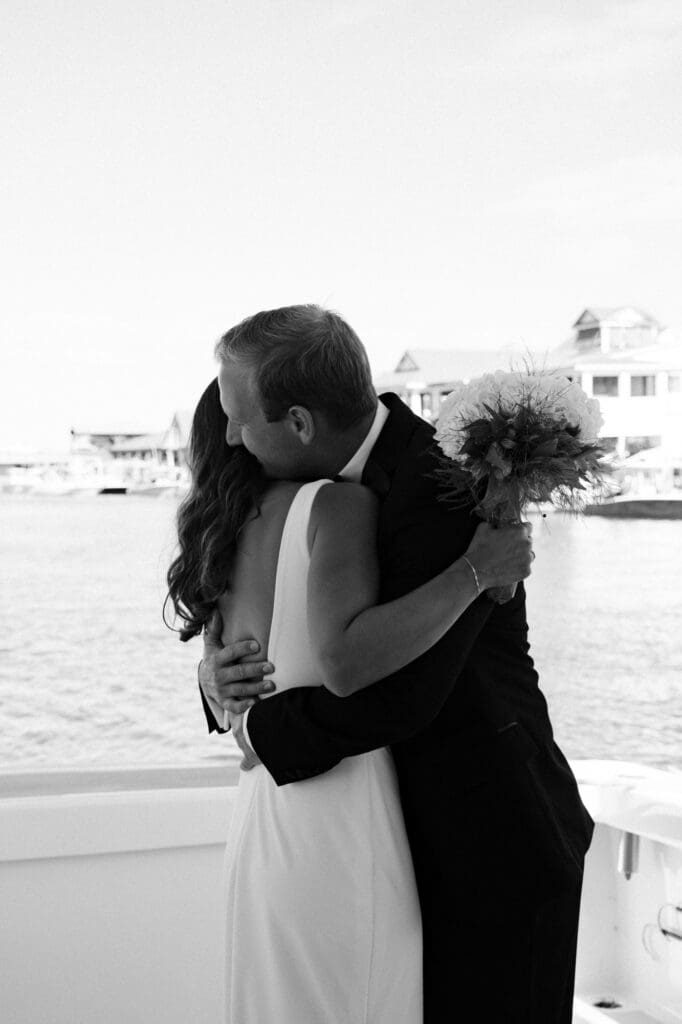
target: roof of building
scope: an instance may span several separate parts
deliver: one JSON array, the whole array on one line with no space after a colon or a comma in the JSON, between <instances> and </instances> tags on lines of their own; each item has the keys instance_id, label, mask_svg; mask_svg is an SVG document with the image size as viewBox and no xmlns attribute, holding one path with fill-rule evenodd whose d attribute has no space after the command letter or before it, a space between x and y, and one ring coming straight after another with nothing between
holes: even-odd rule
<instances>
[{"instance_id":1,"label":"roof of building","mask_svg":"<svg viewBox=\"0 0 682 1024\"><path fill-rule=\"evenodd\" d=\"M119 429L120 424L110 428L103 425L103 429L96 430L71 428L72 437L117 437L121 439L109 447L110 452L117 454L141 451L176 449L183 449L187 446L193 415L192 410L180 409L175 411L168 427L160 432L152 432L127 428Z\"/></svg>"},{"instance_id":2,"label":"roof of building","mask_svg":"<svg viewBox=\"0 0 682 1024\"><path fill-rule=\"evenodd\" d=\"M678 444L664 447L660 445L642 450L628 457L621 462L622 469L656 469L667 468L673 463L678 461L682 455L682 446Z\"/></svg>"},{"instance_id":3,"label":"roof of building","mask_svg":"<svg viewBox=\"0 0 682 1024\"><path fill-rule=\"evenodd\" d=\"M378 389L398 388L421 383L430 385L447 384L457 381L468 381L483 374L500 369L506 370L522 366L524 360L533 361L533 353L509 349L495 350L411 349L403 353L394 371L377 375L374 382Z\"/></svg>"},{"instance_id":4,"label":"roof of building","mask_svg":"<svg viewBox=\"0 0 682 1024\"><path fill-rule=\"evenodd\" d=\"M137 426L130 424L94 424L79 425L70 428L71 435L98 437L102 438L107 437L140 437L148 433L148 428Z\"/></svg>"},{"instance_id":5,"label":"roof of building","mask_svg":"<svg viewBox=\"0 0 682 1024\"><path fill-rule=\"evenodd\" d=\"M572 337L556 348L543 353L508 349L495 350L408 349L402 355L394 371L376 375L374 382L378 391L395 390L410 387L450 385L457 381L468 381L485 373L497 370L523 369L527 364L538 368L561 369L568 373L575 369L599 368L634 367L646 373L661 370L682 371L682 348L671 331L665 330L654 344L603 353L598 349L583 350Z\"/></svg>"},{"instance_id":6,"label":"roof of building","mask_svg":"<svg viewBox=\"0 0 682 1024\"><path fill-rule=\"evenodd\" d=\"M581 348L572 340L563 344L551 353L551 364L558 368L562 368L613 367L614 369L618 366L639 368L643 371L649 368L653 373L657 370L682 370L682 344L678 343L671 332L667 331L655 343L632 348L602 352L599 348L585 350Z\"/></svg>"},{"instance_id":7,"label":"roof of building","mask_svg":"<svg viewBox=\"0 0 682 1024\"><path fill-rule=\"evenodd\" d=\"M590 323L605 323L618 324L631 326L644 325L658 326L658 321L649 314L633 306L604 307L596 306L590 306L585 309L574 323L573 328Z\"/></svg>"},{"instance_id":8,"label":"roof of building","mask_svg":"<svg viewBox=\"0 0 682 1024\"><path fill-rule=\"evenodd\" d=\"M189 435L194 413L191 409L176 410L175 417L182 430L185 434Z\"/></svg>"},{"instance_id":9,"label":"roof of building","mask_svg":"<svg viewBox=\"0 0 682 1024\"><path fill-rule=\"evenodd\" d=\"M185 448L188 442L190 433L193 416L193 410L181 409L174 412L169 429L164 433L168 434L175 429L179 435L180 443L180 447Z\"/></svg>"},{"instance_id":10,"label":"roof of building","mask_svg":"<svg viewBox=\"0 0 682 1024\"><path fill-rule=\"evenodd\" d=\"M109 449L112 453L119 454L128 452L149 451L163 448L163 443L165 433L153 433L136 436L114 444Z\"/></svg>"}]
</instances>

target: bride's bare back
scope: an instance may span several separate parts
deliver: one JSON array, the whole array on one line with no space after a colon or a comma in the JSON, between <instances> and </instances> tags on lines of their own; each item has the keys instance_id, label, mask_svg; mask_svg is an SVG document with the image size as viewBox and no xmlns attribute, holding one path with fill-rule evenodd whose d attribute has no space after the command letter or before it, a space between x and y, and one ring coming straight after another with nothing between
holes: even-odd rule
<instances>
[{"instance_id":1,"label":"bride's bare back","mask_svg":"<svg viewBox=\"0 0 682 1024\"><path fill-rule=\"evenodd\" d=\"M245 525L239 536L236 555L230 570L228 590L219 599L218 606L223 626L221 639L223 644L255 639L260 645L260 651L241 660L246 661L262 661L268 657L267 647L272 619L277 565L284 524L292 502L302 484L288 481L278 481L272 483L263 497L260 514Z\"/></svg>"}]
</instances>

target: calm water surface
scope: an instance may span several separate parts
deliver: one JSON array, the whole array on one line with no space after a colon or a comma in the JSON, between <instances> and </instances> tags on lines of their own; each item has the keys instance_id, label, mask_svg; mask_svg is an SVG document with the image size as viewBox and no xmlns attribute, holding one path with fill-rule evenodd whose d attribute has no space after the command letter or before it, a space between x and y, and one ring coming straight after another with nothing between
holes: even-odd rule
<instances>
[{"instance_id":1,"label":"calm water surface","mask_svg":"<svg viewBox=\"0 0 682 1024\"><path fill-rule=\"evenodd\" d=\"M197 693L196 672L201 642L181 643L161 622L165 572L174 544L174 505L168 500L117 496L55 499L0 495L0 609L5 626L0 644L0 766L179 764L235 760L236 752L230 737L208 736ZM618 758L682 770L682 522L617 521L556 516L534 521L537 557L528 587L530 640L559 743L569 756Z\"/></svg>"}]
</instances>

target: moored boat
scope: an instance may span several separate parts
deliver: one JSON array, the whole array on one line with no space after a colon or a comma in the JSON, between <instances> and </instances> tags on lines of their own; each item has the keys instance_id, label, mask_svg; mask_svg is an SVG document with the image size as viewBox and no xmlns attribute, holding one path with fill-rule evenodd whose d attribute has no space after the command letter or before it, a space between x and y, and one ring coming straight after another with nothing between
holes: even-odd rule
<instances>
[{"instance_id":1,"label":"moored boat","mask_svg":"<svg viewBox=\"0 0 682 1024\"><path fill-rule=\"evenodd\" d=\"M586 515L620 518L682 519L682 492L673 492L666 494L652 494L648 495L632 494L621 494L610 497L602 501L589 504L585 509Z\"/></svg>"},{"instance_id":2,"label":"moored boat","mask_svg":"<svg viewBox=\"0 0 682 1024\"><path fill-rule=\"evenodd\" d=\"M166 472L156 473L139 480L129 482L127 491L128 495L147 497L165 497L176 498L182 496L187 490L189 486L189 479L187 474L176 468Z\"/></svg>"},{"instance_id":3,"label":"moored boat","mask_svg":"<svg viewBox=\"0 0 682 1024\"><path fill-rule=\"evenodd\" d=\"M133 485L128 487L127 492L129 495L154 498L165 497L175 498L184 494L187 488L186 486L178 482L167 482L159 481L153 483Z\"/></svg>"}]
</instances>

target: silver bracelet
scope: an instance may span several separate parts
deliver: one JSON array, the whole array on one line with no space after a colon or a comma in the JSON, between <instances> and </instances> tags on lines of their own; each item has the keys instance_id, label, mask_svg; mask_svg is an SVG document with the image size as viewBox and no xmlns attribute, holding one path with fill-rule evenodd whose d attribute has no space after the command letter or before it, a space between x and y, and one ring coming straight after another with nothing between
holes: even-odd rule
<instances>
[{"instance_id":1,"label":"silver bracelet","mask_svg":"<svg viewBox=\"0 0 682 1024\"><path fill-rule=\"evenodd\" d=\"M466 555L463 555L462 558L466 563L469 567L473 575L477 591L477 596L480 596L481 590L480 584L477 572L474 566L467 557Z\"/></svg>"}]
</instances>

